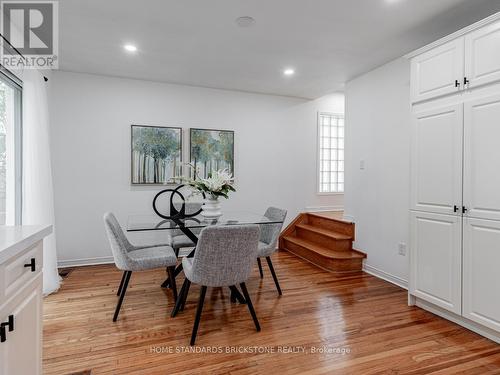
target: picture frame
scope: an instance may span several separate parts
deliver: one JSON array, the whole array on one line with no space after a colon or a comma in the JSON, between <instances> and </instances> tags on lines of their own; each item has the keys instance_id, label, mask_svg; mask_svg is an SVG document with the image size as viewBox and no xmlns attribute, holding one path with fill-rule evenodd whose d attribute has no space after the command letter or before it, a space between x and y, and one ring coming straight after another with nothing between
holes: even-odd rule
<instances>
[{"instance_id":1,"label":"picture frame","mask_svg":"<svg viewBox=\"0 0 500 375\"><path fill-rule=\"evenodd\" d=\"M175 184L174 177L182 176L183 166L183 130L179 127L173 127L131 124L131 185L168 185Z\"/></svg>"},{"instance_id":2,"label":"picture frame","mask_svg":"<svg viewBox=\"0 0 500 375\"><path fill-rule=\"evenodd\" d=\"M194 170L198 170L198 177L207 178L210 172L222 169L227 169L234 176L234 130L229 130L194 128L190 128L189 153L189 158L190 162L193 167L191 171L191 176L193 178Z\"/></svg>"}]
</instances>

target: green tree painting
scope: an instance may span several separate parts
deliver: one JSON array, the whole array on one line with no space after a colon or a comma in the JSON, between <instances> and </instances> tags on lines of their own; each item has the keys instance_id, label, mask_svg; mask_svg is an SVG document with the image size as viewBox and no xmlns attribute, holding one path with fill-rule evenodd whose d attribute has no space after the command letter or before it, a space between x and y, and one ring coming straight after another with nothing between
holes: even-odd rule
<instances>
[{"instance_id":1,"label":"green tree painting","mask_svg":"<svg viewBox=\"0 0 500 375\"><path fill-rule=\"evenodd\" d=\"M182 128L144 126L132 125L132 166L131 170L132 180L132 184L162 184L173 183L172 178L182 174Z\"/></svg>"},{"instance_id":2,"label":"green tree painting","mask_svg":"<svg viewBox=\"0 0 500 375\"><path fill-rule=\"evenodd\" d=\"M234 175L234 132L225 130L190 129L190 162L198 172L198 177L207 178L212 171L223 169L228 169L230 173Z\"/></svg>"}]
</instances>

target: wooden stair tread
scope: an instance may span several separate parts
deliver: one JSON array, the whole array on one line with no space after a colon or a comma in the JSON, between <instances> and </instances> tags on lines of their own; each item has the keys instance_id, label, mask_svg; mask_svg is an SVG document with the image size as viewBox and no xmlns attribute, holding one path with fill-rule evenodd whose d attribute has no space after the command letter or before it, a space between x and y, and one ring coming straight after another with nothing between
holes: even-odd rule
<instances>
[{"instance_id":1,"label":"wooden stair tread","mask_svg":"<svg viewBox=\"0 0 500 375\"><path fill-rule=\"evenodd\" d=\"M331 218L333 217L324 216L319 214L308 212L307 215L331 221L337 222L348 225L351 224L355 224L350 221L341 219Z\"/></svg>"},{"instance_id":2,"label":"wooden stair tread","mask_svg":"<svg viewBox=\"0 0 500 375\"><path fill-rule=\"evenodd\" d=\"M336 232L326 229L321 228L311 225L301 223L303 224L297 224L295 227L300 228L320 234L331 238L334 240L352 240L352 237L348 235Z\"/></svg>"},{"instance_id":3,"label":"wooden stair tread","mask_svg":"<svg viewBox=\"0 0 500 375\"><path fill-rule=\"evenodd\" d=\"M317 253L322 256L327 258L336 259L365 259L366 255L355 250L349 251L338 251L332 250L307 240L295 236L289 235L291 236L285 236L282 238L286 241L289 241L310 251Z\"/></svg>"}]
</instances>

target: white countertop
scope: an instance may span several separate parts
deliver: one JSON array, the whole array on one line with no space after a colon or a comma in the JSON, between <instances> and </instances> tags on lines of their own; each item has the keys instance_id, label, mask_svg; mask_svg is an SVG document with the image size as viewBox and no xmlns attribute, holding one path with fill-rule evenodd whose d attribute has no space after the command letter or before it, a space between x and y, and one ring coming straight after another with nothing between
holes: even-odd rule
<instances>
[{"instance_id":1,"label":"white countertop","mask_svg":"<svg viewBox=\"0 0 500 375\"><path fill-rule=\"evenodd\" d=\"M27 225L25 226L0 226L0 264L13 256L29 247L42 239L52 233L52 225L35 226Z\"/></svg>"}]
</instances>

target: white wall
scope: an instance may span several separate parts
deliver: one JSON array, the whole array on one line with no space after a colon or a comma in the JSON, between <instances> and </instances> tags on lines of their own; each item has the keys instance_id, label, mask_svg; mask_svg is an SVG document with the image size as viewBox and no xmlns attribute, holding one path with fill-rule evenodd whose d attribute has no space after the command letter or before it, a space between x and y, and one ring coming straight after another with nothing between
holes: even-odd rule
<instances>
[{"instance_id":1,"label":"white wall","mask_svg":"<svg viewBox=\"0 0 500 375\"><path fill-rule=\"evenodd\" d=\"M354 220L356 224L356 248L368 253L365 268L404 285L408 278L408 265L407 256L398 255L398 246L399 242L409 243L409 178L410 126L409 95L410 65L406 59L400 58L347 83L346 88L346 155L345 216ZM360 164L363 159L365 163L365 170L360 170Z\"/></svg>"},{"instance_id":2,"label":"white wall","mask_svg":"<svg viewBox=\"0 0 500 375\"><path fill-rule=\"evenodd\" d=\"M144 124L165 126L196 127L235 130L235 169L237 193L223 203L224 210L244 210L262 213L268 205L274 205L288 209L288 221L306 207L331 206L342 207L343 196L316 196L316 121L317 111L343 112L344 96L336 94L313 101L291 98L184 86L56 71L51 77L51 134L58 249L60 264L75 262L106 260L111 255L104 231L101 215L106 211L114 211L124 225L129 214L152 213L151 200L160 187L131 187L130 182L130 124Z\"/></svg>"}]
</instances>

